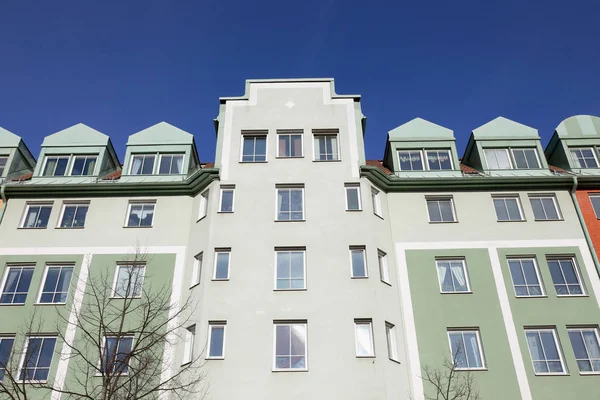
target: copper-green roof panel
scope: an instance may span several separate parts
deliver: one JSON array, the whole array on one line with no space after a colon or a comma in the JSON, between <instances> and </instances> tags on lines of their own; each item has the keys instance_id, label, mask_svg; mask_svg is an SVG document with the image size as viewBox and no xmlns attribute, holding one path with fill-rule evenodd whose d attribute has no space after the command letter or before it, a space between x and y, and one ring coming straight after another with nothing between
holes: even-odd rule
<instances>
[{"instance_id":1,"label":"copper-green roof panel","mask_svg":"<svg viewBox=\"0 0 600 400\"><path fill-rule=\"evenodd\" d=\"M82 123L79 123L70 127L45 137L41 147L66 147L99 146L106 146L109 142L109 137L102 133Z\"/></svg>"},{"instance_id":2,"label":"copper-green roof panel","mask_svg":"<svg viewBox=\"0 0 600 400\"><path fill-rule=\"evenodd\" d=\"M129 137L127 144L129 146L152 145L165 145L180 144L191 145L193 142L193 135L166 122L161 122L134 134Z\"/></svg>"},{"instance_id":3,"label":"copper-green roof panel","mask_svg":"<svg viewBox=\"0 0 600 400\"><path fill-rule=\"evenodd\" d=\"M539 135L537 129L525 125L503 117L498 117L493 120L473 130L473 138L476 140L490 140L521 139L539 139Z\"/></svg>"},{"instance_id":4,"label":"copper-green roof panel","mask_svg":"<svg viewBox=\"0 0 600 400\"><path fill-rule=\"evenodd\" d=\"M423 119L421 118L416 118L393 129L388 133L390 141L434 140L455 141L454 135L452 130Z\"/></svg>"},{"instance_id":5,"label":"copper-green roof panel","mask_svg":"<svg viewBox=\"0 0 600 400\"><path fill-rule=\"evenodd\" d=\"M0 128L0 147L17 147L21 141L20 137L5 129L1 127Z\"/></svg>"},{"instance_id":6,"label":"copper-green roof panel","mask_svg":"<svg viewBox=\"0 0 600 400\"><path fill-rule=\"evenodd\" d=\"M562 121L555 130L560 138L565 138L569 139L578 138L600 138L600 117L588 115L576 115L568 118Z\"/></svg>"}]
</instances>

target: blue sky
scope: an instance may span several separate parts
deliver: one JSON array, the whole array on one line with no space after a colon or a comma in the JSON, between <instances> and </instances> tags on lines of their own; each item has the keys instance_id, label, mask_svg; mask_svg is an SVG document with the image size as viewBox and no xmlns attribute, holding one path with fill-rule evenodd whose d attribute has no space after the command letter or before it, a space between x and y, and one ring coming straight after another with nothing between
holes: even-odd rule
<instances>
[{"instance_id":1,"label":"blue sky","mask_svg":"<svg viewBox=\"0 0 600 400\"><path fill-rule=\"evenodd\" d=\"M0 1L0 125L22 137L36 156L44 136L81 122L109 135L122 161L127 136L163 120L194 134L202 161L214 160L215 136L212 121L218 111L218 97L243 95L245 78L334 77L338 94L361 94L363 111L367 117L366 148L368 158L382 158L386 132L418 116L454 130L461 154L471 130L500 115L537 128L545 145L557 124L566 117L577 114L600 115L600 1L582 1L403 1L305 0L297 2L277 1L70 1Z\"/></svg>"}]
</instances>

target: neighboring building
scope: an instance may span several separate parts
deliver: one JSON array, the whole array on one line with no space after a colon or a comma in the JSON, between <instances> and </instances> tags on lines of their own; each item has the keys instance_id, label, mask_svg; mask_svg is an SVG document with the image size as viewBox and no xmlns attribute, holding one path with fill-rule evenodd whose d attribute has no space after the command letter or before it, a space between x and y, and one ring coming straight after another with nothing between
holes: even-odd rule
<instances>
[{"instance_id":1,"label":"neighboring building","mask_svg":"<svg viewBox=\"0 0 600 400\"><path fill-rule=\"evenodd\" d=\"M11 339L26 316L38 309L47 323L39 328L51 342L55 309L40 306L49 302L70 311L79 309L73 290L45 293L49 271L84 287L88 275L114 272L116 281L136 245L149 255L144 286L169 284L172 301L191 299L196 306L186 333L192 339L176 344L175 352L165 351L165 363L173 371L204 349L211 399L303 399L308 397L356 399L420 399L432 389L421 380L422 368L440 368L446 358L454 359L462 369L471 370L483 399L514 399L593 398L600 383L600 346L598 342L600 283L596 254L591 250L598 222L582 202L600 191L593 170L579 171L565 149L600 145L598 117L575 117L582 129L575 132L571 118L560 124L544 155L537 130L501 117L473 130L461 161L451 130L418 118L389 131L383 161L366 161L364 147L365 122L359 95L336 95L332 79L247 80L245 96L222 98L216 123L217 145L214 165L200 162L192 135L164 122L130 136L122 167L108 137L80 123L44 139L38 165L20 139L0 129L0 164L6 158L2 195L9 200L0 206L0 265L3 270L0 292L1 337ZM47 375L69 380L68 347L56 342L45 366ZM19 288L6 282L23 281Z\"/></svg>"}]
</instances>

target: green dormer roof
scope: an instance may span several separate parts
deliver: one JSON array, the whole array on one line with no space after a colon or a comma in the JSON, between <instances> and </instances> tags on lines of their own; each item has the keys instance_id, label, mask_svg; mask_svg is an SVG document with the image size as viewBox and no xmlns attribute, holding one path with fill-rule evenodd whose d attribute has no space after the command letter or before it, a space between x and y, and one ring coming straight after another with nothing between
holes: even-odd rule
<instances>
[{"instance_id":1,"label":"green dormer roof","mask_svg":"<svg viewBox=\"0 0 600 400\"><path fill-rule=\"evenodd\" d=\"M420 118L416 118L388 132L389 141L412 141L435 140L442 140L446 141L450 140L455 141L454 135L452 130Z\"/></svg>"},{"instance_id":2,"label":"green dormer roof","mask_svg":"<svg viewBox=\"0 0 600 400\"><path fill-rule=\"evenodd\" d=\"M581 138L593 138L595 137L600 138L600 117L588 115L578 115L567 118L560 123L555 130L559 137L568 139Z\"/></svg>"},{"instance_id":3,"label":"green dormer roof","mask_svg":"<svg viewBox=\"0 0 600 400\"><path fill-rule=\"evenodd\" d=\"M145 145L164 145L179 144L190 145L194 143L193 135L166 122L161 122L130 136L127 143L128 146Z\"/></svg>"},{"instance_id":4,"label":"green dormer roof","mask_svg":"<svg viewBox=\"0 0 600 400\"><path fill-rule=\"evenodd\" d=\"M474 140L496 140L519 139L539 139L538 130L503 117L497 117L497 118L477 128L472 131Z\"/></svg>"},{"instance_id":5,"label":"green dormer roof","mask_svg":"<svg viewBox=\"0 0 600 400\"><path fill-rule=\"evenodd\" d=\"M80 123L45 137L41 147L65 147L98 146L107 146L110 140L108 136L82 123Z\"/></svg>"},{"instance_id":6,"label":"green dormer roof","mask_svg":"<svg viewBox=\"0 0 600 400\"><path fill-rule=\"evenodd\" d=\"M7 130L1 127L0 128L0 147L16 147L20 144L22 139L18 136Z\"/></svg>"}]
</instances>

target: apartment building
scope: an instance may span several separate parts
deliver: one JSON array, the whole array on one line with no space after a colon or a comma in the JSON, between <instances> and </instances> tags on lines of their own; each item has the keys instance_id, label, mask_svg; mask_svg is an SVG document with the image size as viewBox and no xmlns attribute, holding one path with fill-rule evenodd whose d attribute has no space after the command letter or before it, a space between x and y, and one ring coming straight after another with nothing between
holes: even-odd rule
<instances>
[{"instance_id":1,"label":"apartment building","mask_svg":"<svg viewBox=\"0 0 600 400\"><path fill-rule=\"evenodd\" d=\"M461 160L452 130L418 118L389 131L382 161L366 161L364 147L365 121L359 95L337 95L332 79L247 80L244 96L221 98L216 120L217 146L214 164L199 161L193 135L163 122L130 136L122 164L108 137L81 123L45 138L37 162L19 137L0 129L0 177L4 177L0 218L0 265L3 269L0 303L0 349L8 349L24 317L37 309L48 322L27 340L47 340L47 353L36 366L45 379L69 380L68 346L56 340L55 309L76 310L81 301L75 294L95 274L114 274L117 293L121 269L130 265L136 247L151 256L140 265L145 287L167 287L173 302L189 299L196 305L188 323L186 337L164 354L171 374L194 355L202 354L211 399L279 398L420 399L433 391L422 379L422 368L439 368L447 358L454 361L461 374L470 371L483 399L592 398L600 381L600 349L598 337L600 285L593 224L597 223L582 202L595 203L597 164L563 149L594 147L600 142L598 118L581 116L561 122L544 154L538 130L501 117L473 130ZM590 163L587 169L575 168L581 158Z\"/></svg>"}]
</instances>

